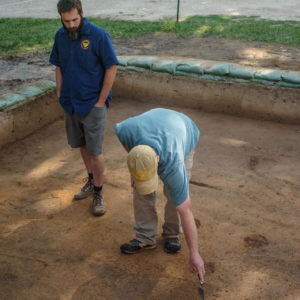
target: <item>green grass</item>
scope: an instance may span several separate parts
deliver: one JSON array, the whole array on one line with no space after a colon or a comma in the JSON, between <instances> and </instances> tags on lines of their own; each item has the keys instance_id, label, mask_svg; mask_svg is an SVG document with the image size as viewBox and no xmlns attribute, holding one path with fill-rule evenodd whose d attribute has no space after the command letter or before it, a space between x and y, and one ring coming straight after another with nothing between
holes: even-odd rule
<instances>
[{"instance_id":1,"label":"green grass","mask_svg":"<svg viewBox=\"0 0 300 300\"><path fill-rule=\"evenodd\" d=\"M211 36L252 41L258 41L283 44L288 45L300 45L300 22L296 21L278 21L261 19L257 17L212 16L197 16L189 17L178 23L168 20L154 22L146 21L125 21L93 18L89 18L93 23L98 25L107 30L112 38L130 38L157 32L171 33L180 36ZM1 34L0 45L0 54L4 55L21 52L43 50L49 51L53 43L55 33L61 24L59 19L44 19L18 18L16 19L0 19L0 30Z\"/></svg>"}]
</instances>

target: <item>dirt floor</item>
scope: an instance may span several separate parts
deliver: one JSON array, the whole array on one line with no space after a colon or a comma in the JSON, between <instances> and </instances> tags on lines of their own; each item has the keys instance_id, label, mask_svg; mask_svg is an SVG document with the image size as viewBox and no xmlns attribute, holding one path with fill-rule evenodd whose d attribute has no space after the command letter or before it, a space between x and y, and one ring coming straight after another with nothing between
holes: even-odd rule
<instances>
[{"instance_id":1,"label":"dirt floor","mask_svg":"<svg viewBox=\"0 0 300 300\"><path fill-rule=\"evenodd\" d=\"M158 249L129 256L120 254L119 246L133 237L133 216L130 183L125 161L126 154L114 134L113 127L115 123L149 109L154 106L115 98L109 112L104 150L106 164L104 194L108 213L100 218L93 217L90 211L91 199L73 202L73 195L81 186L86 173L78 152L70 149L66 142L63 120L58 121L13 144L7 146L0 151L0 299L199 299L197 292L197 278L188 265L188 252L182 235L182 251L176 255L164 254L162 247L164 241L160 238L164 201L160 185L157 204L159 217ZM300 257L299 252L300 202L300 126L272 123L173 107L191 117L200 128L201 136L195 157L192 181L190 189L194 215L198 230L200 252L206 264L207 273L205 287L206 299L300 299ZM118 55L135 54L180 56L235 62L247 65L284 69L299 70L300 48L209 38L199 39L191 38L179 39L159 34L127 41L114 40ZM47 64L46 54L20 57L0 62L7 67L6 76L0 75L1 91L15 90L44 78L51 78L53 68Z\"/></svg>"}]
</instances>

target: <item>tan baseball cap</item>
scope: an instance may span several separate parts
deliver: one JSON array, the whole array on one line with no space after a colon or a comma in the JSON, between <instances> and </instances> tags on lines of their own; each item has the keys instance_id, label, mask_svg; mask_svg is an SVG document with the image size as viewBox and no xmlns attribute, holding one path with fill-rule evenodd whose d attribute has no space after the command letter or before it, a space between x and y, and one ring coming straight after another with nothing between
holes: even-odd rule
<instances>
[{"instance_id":1,"label":"tan baseball cap","mask_svg":"<svg viewBox=\"0 0 300 300\"><path fill-rule=\"evenodd\" d=\"M139 145L132 148L128 155L127 161L128 169L134 180L134 182L137 192L142 195L146 195L156 191L158 184L158 173L157 175L158 159L156 152L149 146L145 145Z\"/></svg>"}]
</instances>

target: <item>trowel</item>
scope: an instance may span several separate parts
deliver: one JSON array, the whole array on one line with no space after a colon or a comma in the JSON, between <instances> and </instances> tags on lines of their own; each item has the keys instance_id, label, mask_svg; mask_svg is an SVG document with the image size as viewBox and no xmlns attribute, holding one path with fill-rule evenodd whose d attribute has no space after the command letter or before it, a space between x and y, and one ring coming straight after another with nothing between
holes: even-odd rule
<instances>
[{"instance_id":1,"label":"trowel","mask_svg":"<svg viewBox=\"0 0 300 300\"><path fill-rule=\"evenodd\" d=\"M204 282L201 280L200 279L200 284L198 288L198 291L199 295L201 298L203 300L205 299L204 295L204 291L203 286Z\"/></svg>"}]
</instances>

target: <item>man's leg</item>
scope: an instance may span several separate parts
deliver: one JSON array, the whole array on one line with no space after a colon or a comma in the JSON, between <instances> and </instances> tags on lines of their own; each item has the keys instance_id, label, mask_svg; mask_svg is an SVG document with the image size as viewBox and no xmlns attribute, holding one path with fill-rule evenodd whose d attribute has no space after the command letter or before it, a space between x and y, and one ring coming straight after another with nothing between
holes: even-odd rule
<instances>
[{"instance_id":1,"label":"man's leg","mask_svg":"<svg viewBox=\"0 0 300 300\"><path fill-rule=\"evenodd\" d=\"M163 231L162 236L165 238L164 249L167 253L177 253L181 248L181 246L179 238L179 234L182 233L182 230L180 218L176 209L176 207L171 198L170 193L166 186L164 186L164 194L167 198L167 202L165 206L165 221L163 227Z\"/></svg>"},{"instance_id":2,"label":"man's leg","mask_svg":"<svg viewBox=\"0 0 300 300\"><path fill-rule=\"evenodd\" d=\"M90 165L89 158L85 144L86 143L84 135L84 129L80 118L74 111L71 115L65 112L65 124L68 141L69 145L73 148L80 148L81 155L86 167L88 174L89 174L87 182L84 185L79 192L74 195L74 199L77 200L85 199L93 193L94 186L93 181L93 176Z\"/></svg>"},{"instance_id":3,"label":"man's leg","mask_svg":"<svg viewBox=\"0 0 300 300\"><path fill-rule=\"evenodd\" d=\"M88 181L85 185L81 190L81 191L74 196L75 199L78 200L86 198L92 194L94 190L94 186L98 187L102 187L103 183L104 173L104 158L103 154L95 155L90 155L87 150L86 146L81 146L80 149L81 156L86 167L87 172L89 175Z\"/></svg>"},{"instance_id":4,"label":"man's leg","mask_svg":"<svg viewBox=\"0 0 300 300\"><path fill-rule=\"evenodd\" d=\"M102 154L98 154L100 155L91 155L90 158L90 165L91 171L93 175L94 183L95 186L102 187L103 183L104 175L104 155Z\"/></svg>"},{"instance_id":5,"label":"man's leg","mask_svg":"<svg viewBox=\"0 0 300 300\"><path fill-rule=\"evenodd\" d=\"M136 232L136 238L140 241L145 244L156 244L157 221L158 221L156 209L156 192L146 195L141 195L134 190L133 191L133 201L135 222L134 225L134 229Z\"/></svg>"},{"instance_id":6,"label":"man's leg","mask_svg":"<svg viewBox=\"0 0 300 300\"><path fill-rule=\"evenodd\" d=\"M164 194L167 198L167 202L165 206L165 222L163 226L163 234L162 234L165 239L165 251L169 253L175 253L179 251L181 247L179 239L179 234L182 233L182 230L180 218L177 212L176 207L174 203L171 198L170 193L166 186L164 186ZM193 164L194 149L186 156L185 161L186 173L189 181L191 177L191 172Z\"/></svg>"},{"instance_id":7,"label":"man's leg","mask_svg":"<svg viewBox=\"0 0 300 300\"><path fill-rule=\"evenodd\" d=\"M91 163L90 155L88 154L86 146L85 145L80 147L80 151L82 159L84 163L88 174L88 178L86 183L85 184L78 193L75 194L74 197L75 200L81 200L86 198L92 195L94 188L94 184L93 173Z\"/></svg>"},{"instance_id":8,"label":"man's leg","mask_svg":"<svg viewBox=\"0 0 300 300\"><path fill-rule=\"evenodd\" d=\"M94 195L92 208L94 216L99 216L103 215L106 211L104 204L104 200L102 194L102 190L104 171L104 157L102 153L102 147L104 136L105 127L107 111L107 107L93 107L87 116L82 119L86 144L85 146L81 147L81 154L89 174L92 174L93 179L94 191Z\"/></svg>"},{"instance_id":9,"label":"man's leg","mask_svg":"<svg viewBox=\"0 0 300 300\"><path fill-rule=\"evenodd\" d=\"M84 145L85 146L81 146L80 149L81 156L86 168L88 174L92 174L92 169L90 159L90 155L88 153L86 146Z\"/></svg>"},{"instance_id":10,"label":"man's leg","mask_svg":"<svg viewBox=\"0 0 300 300\"><path fill-rule=\"evenodd\" d=\"M80 149L81 155L87 170L88 174L93 174L93 179L95 187L96 186L102 186L103 184L104 170L104 158L103 154L95 155L90 155L87 150L86 146L81 146Z\"/></svg>"},{"instance_id":11,"label":"man's leg","mask_svg":"<svg viewBox=\"0 0 300 300\"><path fill-rule=\"evenodd\" d=\"M165 207L165 213L164 215L165 221L163 225L163 232L162 234L164 238L174 238L178 237L180 233L182 233L180 218L177 212L176 207L171 198L170 193L166 186L165 185L163 191L167 201Z\"/></svg>"},{"instance_id":12,"label":"man's leg","mask_svg":"<svg viewBox=\"0 0 300 300\"><path fill-rule=\"evenodd\" d=\"M123 244L120 248L123 253L136 253L142 249L152 249L156 247L157 218L157 214L155 205L156 201L156 191L148 195L141 195L137 193L135 189L133 191L133 203L135 222L133 227L136 233L136 238L127 243Z\"/></svg>"}]
</instances>

